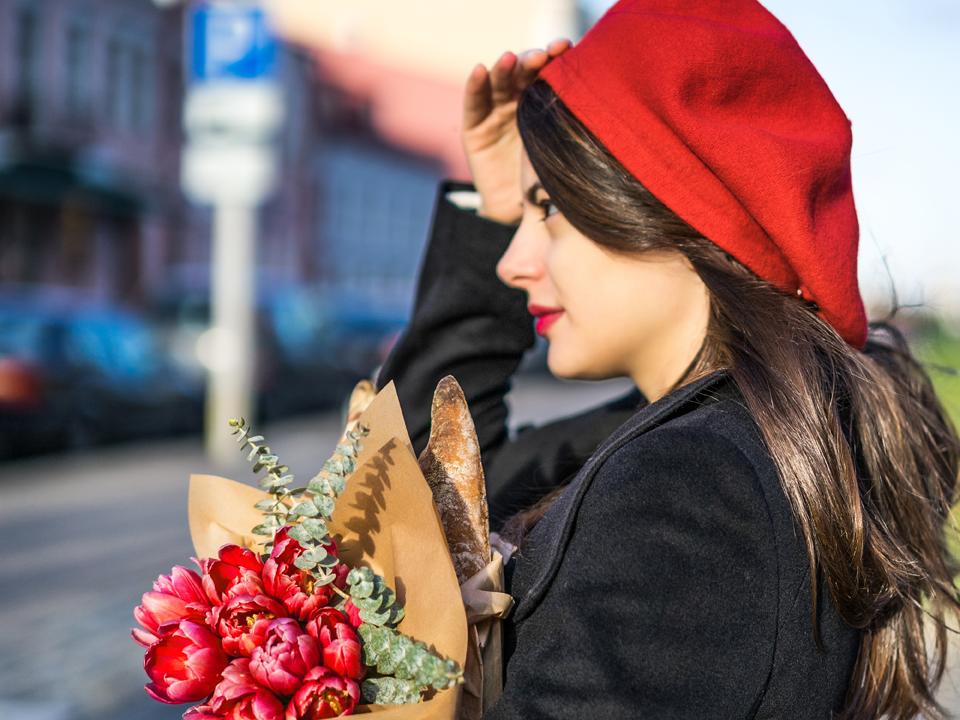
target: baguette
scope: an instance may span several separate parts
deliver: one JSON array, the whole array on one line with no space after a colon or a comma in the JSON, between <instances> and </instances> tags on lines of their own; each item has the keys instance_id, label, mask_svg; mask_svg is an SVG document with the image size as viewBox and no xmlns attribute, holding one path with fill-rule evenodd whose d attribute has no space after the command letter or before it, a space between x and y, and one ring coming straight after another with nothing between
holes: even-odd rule
<instances>
[{"instance_id":1,"label":"baguette","mask_svg":"<svg viewBox=\"0 0 960 720\"><path fill-rule=\"evenodd\" d=\"M444 529L457 577L460 584L486 566L490 561L488 514L484 479L476 431L460 386L452 376L446 376L437 386L431 409L431 432L429 442L419 459L419 465L432 491Z\"/></svg>"}]
</instances>

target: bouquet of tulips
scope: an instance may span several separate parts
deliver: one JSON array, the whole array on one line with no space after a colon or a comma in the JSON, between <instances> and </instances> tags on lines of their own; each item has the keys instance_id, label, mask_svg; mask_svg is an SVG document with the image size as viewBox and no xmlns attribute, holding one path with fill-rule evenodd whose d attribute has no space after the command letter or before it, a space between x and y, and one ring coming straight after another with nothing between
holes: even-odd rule
<instances>
[{"instance_id":1,"label":"bouquet of tulips","mask_svg":"<svg viewBox=\"0 0 960 720\"><path fill-rule=\"evenodd\" d=\"M409 448L393 390L382 394L354 428L347 432L323 470L303 488L287 489L294 478L243 421L231 421L243 449L248 447L264 492L220 478L194 476L191 481L191 529L200 559L195 570L179 567L158 579L134 614L142 629L132 630L133 638L146 648L144 668L151 681L144 688L154 699L167 703L199 703L184 714L187 719L311 720L352 714L362 702L372 711L390 711L386 706L420 703L421 712L400 714L403 718L453 718L466 650L466 623L454 573L435 507ZM343 522L332 518L338 502L356 511ZM404 608L385 576L403 593L408 609ZM440 654L449 647L461 663ZM386 430L370 433L379 418Z\"/></svg>"}]
</instances>

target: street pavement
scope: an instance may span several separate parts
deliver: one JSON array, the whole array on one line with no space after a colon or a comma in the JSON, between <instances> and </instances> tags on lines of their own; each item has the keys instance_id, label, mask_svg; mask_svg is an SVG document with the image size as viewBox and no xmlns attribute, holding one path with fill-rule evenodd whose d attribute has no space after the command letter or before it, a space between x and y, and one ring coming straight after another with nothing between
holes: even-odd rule
<instances>
[{"instance_id":1,"label":"street pavement","mask_svg":"<svg viewBox=\"0 0 960 720\"><path fill-rule=\"evenodd\" d=\"M40 457L0 465L0 670L0 720L175 720L188 706L169 706L150 700L143 691L142 649L129 638L129 629L135 625L132 610L160 574L168 574L174 565L190 566L192 551L187 520L187 492L190 473L215 474L254 484L255 478L238 450L236 464L217 467L205 459L199 439L187 438L101 449L81 454ZM629 390L625 383L564 383L535 376L521 377L510 398L514 425L543 421L584 409ZM268 443L301 481L312 477L332 450L342 427L338 413L289 420L263 429ZM958 709L957 672L944 682L943 700L952 711Z\"/></svg>"}]
</instances>

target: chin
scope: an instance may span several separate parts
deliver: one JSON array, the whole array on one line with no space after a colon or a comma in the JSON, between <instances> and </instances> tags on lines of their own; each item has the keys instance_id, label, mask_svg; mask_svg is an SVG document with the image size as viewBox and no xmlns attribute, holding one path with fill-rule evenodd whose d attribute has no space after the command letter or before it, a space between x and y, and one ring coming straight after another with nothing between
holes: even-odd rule
<instances>
[{"instance_id":1,"label":"chin","mask_svg":"<svg viewBox=\"0 0 960 720\"><path fill-rule=\"evenodd\" d=\"M561 379L578 380L603 380L623 376L623 373L607 372L597 367L593 367L582 359L573 358L555 350L552 344L548 350L547 363L549 369L553 375Z\"/></svg>"}]
</instances>

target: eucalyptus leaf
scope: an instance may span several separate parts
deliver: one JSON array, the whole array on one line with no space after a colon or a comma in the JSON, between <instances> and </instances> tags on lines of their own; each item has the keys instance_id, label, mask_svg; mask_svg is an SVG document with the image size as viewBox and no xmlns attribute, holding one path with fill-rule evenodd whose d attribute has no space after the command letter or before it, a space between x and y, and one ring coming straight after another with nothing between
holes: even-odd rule
<instances>
[{"instance_id":1,"label":"eucalyptus leaf","mask_svg":"<svg viewBox=\"0 0 960 720\"><path fill-rule=\"evenodd\" d=\"M354 605L358 607L358 609L367 611L368 612L378 612L384 607L383 598L382 596L375 596L360 598L353 594L353 599Z\"/></svg>"},{"instance_id":2,"label":"eucalyptus leaf","mask_svg":"<svg viewBox=\"0 0 960 720\"><path fill-rule=\"evenodd\" d=\"M318 568L314 575L314 587L321 587L327 585L336 579L336 575L331 573L329 574L325 574Z\"/></svg>"},{"instance_id":3,"label":"eucalyptus leaf","mask_svg":"<svg viewBox=\"0 0 960 720\"><path fill-rule=\"evenodd\" d=\"M359 628L357 629L357 633L364 643L369 643L373 635L376 630L375 626L361 624Z\"/></svg>"},{"instance_id":4,"label":"eucalyptus leaf","mask_svg":"<svg viewBox=\"0 0 960 720\"><path fill-rule=\"evenodd\" d=\"M347 579L347 585L353 585L362 582L370 582L372 590L375 574L369 568L365 567L353 568L348 574Z\"/></svg>"},{"instance_id":5,"label":"eucalyptus leaf","mask_svg":"<svg viewBox=\"0 0 960 720\"><path fill-rule=\"evenodd\" d=\"M271 526L266 523L263 523L253 528L251 532L256 535L273 535L275 528Z\"/></svg>"},{"instance_id":6,"label":"eucalyptus leaf","mask_svg":"<svg viewBox=\"0 0 960 720\"><path fill-rule=\"evenodd\" d=\"M350 443L341 443L336 446L335 451L336 453L346 457L352 457L356 455L355 445Z\"/></svg>"},{"instance_id":7,"label":"eucalyptus leaf","mask_svg":"<svg viewBox=\"0 0 960 720\"><path fill-rule=\"evenodd\" d=\"M329 478L329 484L333 493L338 496L342 494L346 487L346 481L344 477L340 475L331 475Z\"/></svg>"},{"instance_id":8,"label":"eucalyptus leaf","mask_svg":"<svg viewBox=\"0 0 960 720\"><path fill-rule=\"evenodd\" d=\"M385 612L377 613L360 610L359 615L360 619L365 622L380 626L385 626L391 617L391 613L389 611Z\"/></svg>"},{"instance_id":9,"label":"eucalyptus leaf","mask_svg":"<svg viewBox=\"0 0 960 720\"><path fill-rule=\"evenodd\" d=\"M329 480L326 478L321 476L317 476L308 481L307 490L316 494L325 495L331 493L331 488Z\"/></svg>"},{"instance_id":10,"label":"eucalyptus leaf","mask_svg":"<svg viewBox=\"0 0 960 720\"><path fill-rule=\"evenodd\" d=\"M263 511L268 511L272 510L277 507L280 503L276 500L271 498L267 498L257 502L254 506L255 509Z\"/></svg>"},{"instance_id":11,"label":"eucalyptus leaf","mask_svg":"<svg viewBox=\"0 0 960 720\"><path fill-rule=\"evenodd\" d=\"M316 565L316 561L312 561L304 555L301 555L294 560L294 565L298 568L308 571L312 570Z\"/></svg>"},{"instance_id":12,"label":"eucalyptus leaf","mask_svg":"<svg viewBox=\"0 0 960 720\"><path fill-rule=\"evenodd\" d=\"M383 678L365 679L361 684L360 689L362 701L367 704L376 704Z\"/></svg>"},{"instance_id":13,"label":"eucalyptus leaf","mask_svg":"<svg viewBox=\"0 0 960 720\"><path fill-rule=\"evenodd\" d=\"M325 559L328 555L327 551L321 546L316 546L305 551L305 552L300 556L309 559L314 565Z\"/></svg>"},{"instance_id":14,"label":"eucalyptus leaf","mask_svg":"<svg viewBox=\"0 0 960 720\"><path fill-rule=\"evenodd\" d=\"M314 502L310 500L305 500L294 505L290 512L296 516L303 516L309 518L315 517L319 512Z\"/></svg>"},{"instance_id":15,"label":"eucalyptus leaf","mask_svg":"<svg viewBox=\"0 0 960 720\"><path fill-rule=\"evenodd\" d=\"M355 602L361 599L369 598L374 588L373 582L365 580L362 581L352 586L351 585L350 594L355 600Z\"/></svg>"},{"instance_id":16,"label":"eucalyptus leaf","mask_svg":"<svg viewBox=\"0 0 960 720\"><path fill-rule=\"evenodd\" d=\"M404 652L391 646L379 655L376 666L377 672L386 675L390 675L395 672L399 663L403 658Z\"/></svg>"},{"instance_id":17,"label":"eucalyptus leaf","mask_svg":"<svg viewBox=\"0 0 960 720\"><path fill-rule=\"evenodd\" d=\"M295 540L302 542L307 542L313 538L306 529L301 525L294 525L288 532L288 536Z\"/></svg>"},{"instance_id":18,"label":"eucalyptus leaf","mask_svg":"<svg viewBox=\"0 0 960 720\"><path fill-rule=\"evenodd\" d=\"M311 537L321 542L325 540L329 540L328 535L328 528L326 522L321 518L308 518L302 521L302 527L309 533Z\"/></svg>"},{"instance_id":19,"label":"eucalyptus leaf","mask_svg":"<svg viewBox=\"0 0 960 720\"><path fill-rule=\"evenodd\" d=\"M341 460L331 458L323 463L322 470L329 473L342 474L343 472L343 465Z\"/></svg>"},{"instance_id":20,"label":"eucalyptus leaf","mask_svg":"<svg viewBox=\"0 0 960 720\"><path fill-rule=\"evenodd\" d=\"M335 509L335 501L327 495L320 495L315 497L312 501L319 513L328 518L332 515Z\"/></svg>"},{"instance_id":21,"label":"eucalyptus leaf","mask_svg":"<svg viewBox=\"0 0 960 720\"><path fill-rule=\"evenodd\" d=\"M369 642L371 649L378 654L383 652L390 647L396 633L387 628L378 627L371 635Z\"/></svg>"},{"instance_id":22,"label":"eucalyptus leaf","mask_svg":"<svg viewBox=\"0 0 960 720\"><path fill-rule=\"evenodd\" d=\"M339 560L336 556L328 554L327 556L318 562L319 567L331 568L335 567L339 564Z\"/></svg>"},{"instance_id":23,"label":"eucalyptus leaf","mask_svg":"<svg viewBox=\"0 0 960 720\"><path fill-rule=\"evenodd\" d=\"M357 465L355 459L351 457L344 457L342 460L342 464L343 472L348 475L353 473L356 469Z\"/></svg>"}]
</instances>

